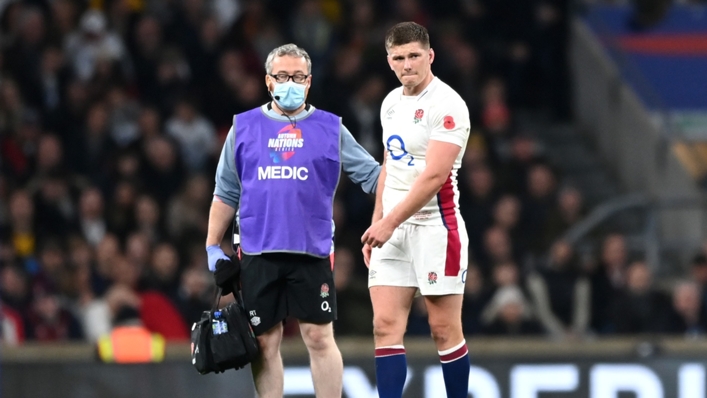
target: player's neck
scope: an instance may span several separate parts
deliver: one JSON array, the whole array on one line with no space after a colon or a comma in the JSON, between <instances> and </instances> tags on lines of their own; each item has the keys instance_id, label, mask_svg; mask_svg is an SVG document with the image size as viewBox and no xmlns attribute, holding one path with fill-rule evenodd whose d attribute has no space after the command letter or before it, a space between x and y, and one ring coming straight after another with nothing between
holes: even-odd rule
<instances>
[{"instance_id":1,"label":"player's neck","mask_svg":"<svg viewBox=\"0 0 707 398\"><path fill-rule=\"evenodd\" d=\"M423 92L427 88L434 78L434 75L430 72L424 80L417 85L413 87L407 87L403 86L403 96L416 96Z\"/></svg>"}]
</instances>

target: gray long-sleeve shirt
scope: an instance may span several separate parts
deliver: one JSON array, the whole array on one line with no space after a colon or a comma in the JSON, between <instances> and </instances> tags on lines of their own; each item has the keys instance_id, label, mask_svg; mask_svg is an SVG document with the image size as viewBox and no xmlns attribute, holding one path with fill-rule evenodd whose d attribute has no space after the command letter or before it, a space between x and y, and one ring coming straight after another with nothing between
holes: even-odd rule
<instances>
[{"instance_id":1,"label":"gray long-sleeve shirt","mask_svg":"<svg viewBox=\"0 0 707 398\"><path fill-rule=\"evenodd\" d=\"M340 127L341 139L340 157L342 168L351 181L359 185L366 193L375 193L381 166L375 160L354 138L347 128L342 123ZM240 185L237 179L234 152L235 140L233 126L229 132L222 150L216 173L214 195L233 208L237 209L240 197ZM288 121L287 117L280 115L264 104L261 108L269 117L286 122ZM315 108L310 105L300 113L291 117L292 119L301 120L313 112Z\"/></svg>"}]
</instances>

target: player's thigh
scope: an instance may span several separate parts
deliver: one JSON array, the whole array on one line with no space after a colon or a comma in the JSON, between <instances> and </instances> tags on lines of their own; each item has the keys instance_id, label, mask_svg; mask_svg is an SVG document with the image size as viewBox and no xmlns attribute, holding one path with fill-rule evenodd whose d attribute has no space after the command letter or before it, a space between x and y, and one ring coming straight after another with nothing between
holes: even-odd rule
<instances>
[{"instance_id":1,"label":"player's thigh","mask_svg":"<svg viewBox=\"0 0 707 398\"><path fill-rule=\"evenodd\" d=\"M369 273L368 284L369 288L377 286L417 287L417 279L412 265L412 260L408 252L405 227L395 229L390 239L380 248L374 248L372 251L369 266Z\"/></svg>"},{"instance_id":2,"label":"player's thigh","mask_svg":"<svg viewBox=\"0 0 707 398\"><path fill-rule=\"evenodd\" d=\"M413 299L417 291L417 287L393 286L372 286L369 288L374 316L374 332L378 335L393 335L402 337L405 332L408 317L411 307Z\"/></svg>"},{"instance_id":3,"label":"player's thigh","mask_svg":"<svg viewBox=\"0 0 707 398\"><path fill-rule=\"evenodd\" d=\"M317 324L324 324L335 321L337 317L336 288L335 289L332 265L330 258L318 258L306 255L293 255L288 255L289 261L289 266L286 278L287 302L289 314L301 321Z\"/></svg>"},{"instance_id":4,"label":"player's thigh","mask_svg":"<svg viewBox=\"0 0 707 398\"><path fill-rule=\"evenodd\" d=\"M468 237L462 223L461 228L448 230L444 225L436 226L417 226L410 234L409 238L414 270L422 296L435 295L463 294L468 260Z\"/></svg>"},{"instance_id":5,"label":"player's thigh","mask_svg":"<svg viewBox=\"0 0 707 398\"><path fill-rule=\"evenodd\" d=\"M241 289L244 307L248 313L248 317L255 334L259 336L270 330L285 319L287 312L285 289L285 280L281 276L281 265L265 256L261 255L252 256L243 254L241 261Z\"/></svg>"}]
</instances>

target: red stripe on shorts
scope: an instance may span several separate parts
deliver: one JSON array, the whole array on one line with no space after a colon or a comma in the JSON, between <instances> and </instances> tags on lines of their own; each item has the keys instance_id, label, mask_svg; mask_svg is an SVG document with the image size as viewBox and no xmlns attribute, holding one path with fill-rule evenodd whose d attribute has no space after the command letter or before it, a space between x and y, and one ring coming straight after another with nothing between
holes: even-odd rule
<instances>
[{"instance_id":1,"label":"red stripe on shorts","mask_svg":"<svg viewBox=\"0 0 707 398\"><path fill-rule=\"evenodd\" d=\"M334 270L335 258L335 254L336 253L332 252L329 257L330 261L331 270L333 271Z\"/></svg>"},{"instance_id":2,"label":"red stripe on shorts","mask_svg":"<svg viewBox=\"0 0 707 398\"><path fill-rule=\"evenodd\" d=\"M454 361L464 356L468 353L468 350L466 344L465 344L457 350L451 353L446 355L440 356L440 359L442 363L446 363Z\"/></svg>"},{"instance_id":3,"label":"red stripe on shorts","mask_svg":"<svg viewBox=\"0 0 707 398\"><path fill-rule=\"evenodd\" d=\"M454 200L454 193L452 181L452 174L450 174L437 195L438 203L443 222L448 231L445 267L445 276L457 276L461 268L461 244L458 229L458 225L456 215L456 208Z\"/></svg>"}]
</instances>

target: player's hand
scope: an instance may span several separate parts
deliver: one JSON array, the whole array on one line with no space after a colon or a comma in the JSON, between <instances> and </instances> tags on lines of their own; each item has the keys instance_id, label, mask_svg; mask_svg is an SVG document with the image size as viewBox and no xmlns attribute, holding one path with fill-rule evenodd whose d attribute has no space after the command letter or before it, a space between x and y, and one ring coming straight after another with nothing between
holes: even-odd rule
<instances>
[{"instance_id":1,"label":"player's hand","mask_svg":"<svg viewBox=\"0 0 707 398\"><path fill-rule=\"evenodd\" d=\"M368 269L370 266L370 260L372 249L371 245L365 244L363 245L362 251L365 265Z\"/></svg>"},{"instance_id":2,"label":"player's hand","mask_svg":"<svg viewBox=\"0 0 707 398\"><path fill-rule=\"evenodd\" d=\"M369 245L373 248L377 248L382 247L384 243L388 241L392 235L396 226L392 224L384 217L371 225L362 236L361 242Z\"/></svg>"},{"instance_id":3,"label":"player's hand","mask_svg":"<svg viewBox=\"0 0 707 398\"><path fill-rule=\"evenodd\" d=\"M215 272L216 270L217 262L220 260L224 260L229 261L231 260L223 251L219 245L211 245L206 248L207 253L208 257L208 267L211 272Z\"/></svg>"}]
</instances>

